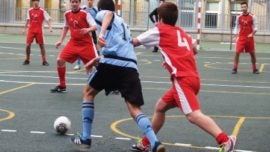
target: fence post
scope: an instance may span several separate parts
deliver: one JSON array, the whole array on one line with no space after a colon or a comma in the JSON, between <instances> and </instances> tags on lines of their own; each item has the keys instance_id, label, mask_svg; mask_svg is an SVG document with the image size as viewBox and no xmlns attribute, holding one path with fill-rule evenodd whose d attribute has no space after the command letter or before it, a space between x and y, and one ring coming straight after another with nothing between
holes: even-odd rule
<instances>
[{"instance_id":1,"label":"fence post","mask_svg":"<svg viewBox=\"0 0 270 152\"><path fill-rule=\"evenodd\" d=\"M200 46L201 32L201 16L202 2L201 0L198 0L198 11L197 26L197 50L200 50Z\"/></svg>"}]
</instances>

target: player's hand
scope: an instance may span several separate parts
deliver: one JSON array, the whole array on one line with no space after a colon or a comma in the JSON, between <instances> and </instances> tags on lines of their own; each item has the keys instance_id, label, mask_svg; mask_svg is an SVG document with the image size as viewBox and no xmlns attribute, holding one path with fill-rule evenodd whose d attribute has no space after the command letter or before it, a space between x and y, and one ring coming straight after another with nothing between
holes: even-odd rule
<instances>
[{"instance_id":1,"label":"player's hand","mask_svg":"<svg viewBox=\"0 0 270 152\"><path fill-rule=\"evenodd\" d=\"M59 41L55 43L55 46L57 49L61 46L62 42L60 41Z\"/></svg>"},{"instance_id":2,"label":"player's hand","mask_svg":"<svg viewBox=\"0 0 270 152\"><path fill-rule=\"evenodd\" d=\"M248 38L252 38L253 37L253 33L250 33L248 36Z\"/></svg>"},{"instance_id":3,"label":"player's hand","mask_svg":"<svg viewBox=\"0 0 270 152\"><path fill-rule=\"evenodd\" d=\"M97 65L100 59L100 57L97 57L93 59L86 64L85 64L84 68L85 67L87 74L90 74L92 72L92 68Z\"/></svg>"},{"instance_id":4,"label":"player's hand","mask_svg":"<svg viewBox=\"0 0 270 152\"><path fill-rule=\"evenodd\" d=\"M90 32L89 28L82 28L80 32L82 32L80 33L84 35L87 34Z\"/></svg>"},{"instance_id":5,"label":"player's hand","mask_svg":"<svg viewBox=\"0 0 270 152\"><path fill-rule=\"evenodd\" d=\"M22 35L23 33L25 35L26 33L26 29L23 29L22 31Z\"/></svg>"},{"instance_id":6,"label":"player's hand","mask_svg":"<svg viewBox=\"0 0 270 152\"><path fill-rule=\"evenodd\" d=\"M232 41L235 42L236 42L238 36L236 35L234 35Z\"/></svg>"},{"instance_id":7,"label":"player's hand","mask_svg":"<svg viewBox=\"0 0 270 152\"><path fill-rule=\"evenodd\" d=\"M52 34L53 30L52 27L51 29L50 27L49 30Z\"/></svg>"},{"instance_id":8,"label":"player's hand","mask_svg":"<svg viewBox=\"0 0 270 152\"><path fill-rule=\"evenodd\" d=\"M98 44L102 47L106 46L106 40L104 38L102 34L100 34L98 40Z\"/></svg>"}]
</instances>

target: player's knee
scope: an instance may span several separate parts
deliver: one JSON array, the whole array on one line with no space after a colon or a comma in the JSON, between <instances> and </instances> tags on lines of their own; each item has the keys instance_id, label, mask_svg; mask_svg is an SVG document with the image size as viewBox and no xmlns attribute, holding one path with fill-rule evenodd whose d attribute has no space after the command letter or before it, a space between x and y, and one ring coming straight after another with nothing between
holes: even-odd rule
<instances>
[{"instance_id":1,"label":"player's knee","mask_svg":"<svg viewBox=\"0 0 270 152\"><path fill-rule=\"evenodd\" d=\"M195 124L201 119L202 119L203 115L204 116L201 112L197 111L193 112L192 112L186 115L187 118L189 122Z\"/></svg>"},{"instance_id":2,"label":"player's knee","mask_svg":"<svg viewBox=\"0 0 270 152\"><path fill-rule=\"evenodd\" d=\"M65 66L65 61L61 59L57 59L57 65L58 67L62 67Z\"/></svg>"},{"instance_id":3,"label":"player's knee","mask_svg":"<svg viewBox=\"0 0 270 152\"><path fill-rule=\"evenodd\" d=\"M155 111L158 113L165 113L167 110L166 106L164 105L162 99L159 99L155 106Z\"/></svg>"},{"instance_id":4,"label":"player's knee","mask_svg":"<svg viewBox=\"0 0 270 152\"><path fill-rule=\"evenodd\" d=\"M85 100L89 101L93 101L96 94L96 93L95 89L89 86L86 86L83 91L83 96Z\"/></svg>"}]
</instances>

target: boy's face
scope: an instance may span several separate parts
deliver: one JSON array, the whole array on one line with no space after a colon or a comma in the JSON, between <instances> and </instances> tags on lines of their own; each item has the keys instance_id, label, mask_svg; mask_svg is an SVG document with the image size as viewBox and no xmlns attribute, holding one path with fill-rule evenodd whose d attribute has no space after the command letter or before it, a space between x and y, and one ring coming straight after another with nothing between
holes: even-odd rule
<instances>
[{"instance_id":1,"label":"boy's face","mask_svg":"<svg viewBox=\"0 0 270 152\"><path fill-rule=\"evenodd\" d=\"M88 0L88 6L91 7L93 6L94 2L94 0Z\"/></svg>"},{"instance_id":2,"label":"boy's face","mask_svg":"<svg viewBox=\"0 0 270 152\"><path fill-rule=\"evenodd\" d=\"M33 2L32 0L32 3L34 7L38 7L39 5L39 1L38 0L34 0Z\"/></svg>"},{"instance_id":3,"label":"boy's face","mask_svg":"<svg viewBox=\"0 0 270 152\"><path fill-rule=\"evenodd\" d=\"M245 14L246 14L248 10L248 6L246 4L242 4L241 7L242 12Z\"/></svg>"},{"instance_id":4,"label":"boy's face","mask_svg":"<svg viewBox=\"0 0 270 152\"><path fill-rule=\"evenodd\" d=\"M71 5L71 9L72 11L76 11L80 9L80 4L81 4L80 0L70 0Z\"/></svg>"}]
</instances>

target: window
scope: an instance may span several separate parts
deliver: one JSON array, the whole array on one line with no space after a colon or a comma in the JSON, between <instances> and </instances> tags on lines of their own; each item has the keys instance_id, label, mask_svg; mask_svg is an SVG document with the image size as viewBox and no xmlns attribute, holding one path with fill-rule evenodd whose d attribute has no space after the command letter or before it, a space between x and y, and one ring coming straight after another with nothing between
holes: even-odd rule
<instances>
[{"instance_id":1,"label":"window","mask_svg":"<svg viewBox=\"0 0 270 152\"><path fill-rule=\"evenodd\" d=\"M194 23L194 9L196 6L196 1L194 0L183 0L179 1L180 10L179 14L180 12L179 18L181 28L182 27L192 27Z\"/></svg>"},{"instance_id":2,"label":"window","mask_svg":"<svg viewBox=\"0 0 270 152\"><path fill-rule=\"evenodd\" d=\"M217 28L218 20L218 19L219 3L217 2L208 2L206 5L205 21L205 27L208 28Z\"/></svg>"}]
</instances>

